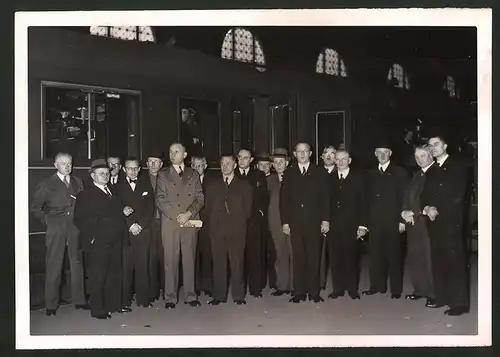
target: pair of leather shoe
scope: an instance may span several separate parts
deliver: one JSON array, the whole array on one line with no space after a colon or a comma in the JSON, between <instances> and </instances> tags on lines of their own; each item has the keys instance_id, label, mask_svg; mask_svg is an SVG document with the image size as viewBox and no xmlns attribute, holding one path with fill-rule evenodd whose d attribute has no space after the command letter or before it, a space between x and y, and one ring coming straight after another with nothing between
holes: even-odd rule
<instances>
[{"instance_id":1,"label":"pair of leather shoe","mask_svg":"<svg viewBox=\"0 0 500 357\"><path fill-rule=\"evenodd\" d=\"M213 299L208 302L209 305L216 306L222 303L226 303L226 300L221 300Z\"/></svg>"},{"instance_id":2,"label":"pair of leather shoe","mask_svg":"<svg viewBox=\"0 0 500 357\"><path fill-rule=\"evenodd\" d=\"M276 290L270 294L273 296L281 296L287 294L289 294L289 291L281 290Z\"/></svg>"},{"instance_id":3,"label":"pair of leather shoe","mask_svg":"<svg viewBox=\"0 0 500 357\"><path fill-rule=\"evenodd\" d=\"M299 303L305 301L306 301L306 294L299 294L301 295L296 295L292 297L289 301L289 302L294 303Z\"/></svg>"},{"instance_id":4,"label":"pair of leather shoe","mask_svg":"<svg viewBox=\"0 0 500 357\"><path fill-rule=\"evenodd\" d=\"M56 309L46 309L46 316L56 316Z\"/></svg>"},{"instance_id":5,"label":"pair of leather shoe","mask_svg":"<svg viewBox=\"0 0 500 357\"><path fill-rule=\"evenodd\" d=\"M127 306L123 307L116 312L118 313L127 313L132 311L131 307Z\"/></svg>"},{"instance_id":6,"label":"pair of leather shoe","mask_svg":"<svg viewBox=\"0 0 500 357\"><path fill-rule=\"evenodd\" d=\"M318 294L308 294L308 297L309 301L312 301L316 303L323 302L324 302L324 299Z\"/></svg>"},{"instance_id":7,"label":"pair of leather shoe","mask_svg":"<svg viewBox=\"0 0 500 357\"><path fill-rule=\"evenodd\" d=\"M168 309L173 309L177 306L176 305L175 303L168 302L165 304L165 308Z\"/></svg>"},{"instance_id":8,"label":"pair of leather shoe","mask_svg":"<svg viewBox=\"0 0 500 357\"><path fill-rule=\"evenodd\" d=\"M239 300L234 300L234 303L237 305L246 305L246 301L245 300L241 300L237 299Z\"/></svg>"},{"instance_id":9,"label":"pair of leather shoe","mask_svg":"<svg viewBox=\"0 0 500 357\"><path fill-rule=\"evenodd\" d=\"M439 304L435 299L429 298L428 298L426 302L425 306L429 308L439 308L444 306L443 304Z\"/></svg>"},{"instance_id":10,"label":"pair of leather shoe","mask_svg":"<svg viewBox=\"0 0 500 357\"><path fill-rule=\"evenodd\" d=\"M255 298L262 298L263 296L264 295L260 292L255 292L257 293L250 293L250 297L251 296Z\"/></svg>"},{"instance_id":11,"label":"pair of leather shoe","mask_svg":"<svg viewBox=\"0 0 500 357\"><path fill-rule=\"evenodd\" d=\"M192 307L196 307L201 306L200 302L198 300L194 300L192 301L188 301L190 302L186 301L184 302L185 304L190 306Z\"/></svg>"},{"instance_id":12,"label":"pair of leather shoe","mask_svg":"<svg viewBox=\"0 0 500 357\"><path fill-rule=\"evenodd\" d=\"M405 297L406 300L410 300L414 301L415 300L419 300L425 297L423 296L422 296L415 294L409 294L405 296Z\"/></svg>"},{"instance_id":13,"label":"pair of leather shoe","mask_svg":"<svg viewBox=\"0 0 500 357\"><path fill-rule=\"evenodd\" d=\"M469 308L467 307L462 306L460 307L452 307L444 312L445 315L452 316L459 316L461 315L469 312Z\"/></svg>"},{"instance_id":14,"label":"pair of leather shoe","mask_svg":"<svg viewBox=\"0 0 500 357\"><path fill-rule=\"evenodd\" d=\"M111 313L101 313L103 314L98 314L90 315L93 317L97 319L103 320L107 319L111 319L112 317Z\"/></svg>"}]
</instances>

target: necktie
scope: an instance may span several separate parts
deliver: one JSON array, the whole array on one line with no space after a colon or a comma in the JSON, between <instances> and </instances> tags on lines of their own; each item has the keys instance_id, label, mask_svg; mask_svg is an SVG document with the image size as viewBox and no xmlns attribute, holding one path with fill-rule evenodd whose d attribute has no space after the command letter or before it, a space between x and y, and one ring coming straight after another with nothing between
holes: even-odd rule
<instances>
[{"instance_id":1,"label":"necktie","mask_svg":"<svg viewBox=\"0 0 500 357\"><path fill-rule=\"evenodd\" d=\"M340 176L340 180L343 181L344 179L343 173L341 173Z\"/></svg>"},{"instance_id":2,"label":"necktie","mask_svg":"<svg viewBox=\"0 0 500 357\"><path fill-rule=\"evenodd\" d=\"M110 191L109 190L107 186L105 186L104 189L106 194L110 197L112 196Z\"/></svg>"},{"instance_id":3,"label":"necktie","mask_svg":"<svg viewBox=\"0 0 500 357\"><path fill-rule=\"evenodd\" d=\"M227 176L225 179L225 183L226 187L229 186L229 179Z\"/></svg>"},{"instance_id":4,"label":"necktie","mask_svg":"<svg viewBox=\"0 0 500 357\"><path fill-rule=\"evenodd\" d=\"M280 182L282 182L283 178L283 176L282 175L278 175L279 181Z\"/></svg>"},{"instance_id":5,"label":"necktie","mask_svg":"<svg viewBox=\"0 0 500 357\"><path fill-rule=\"evenodd\" d=\"M178 173L181 178L183 175L183 171L181 166L179 166L179 170Z\"/></svg>"},{"instance_id":6,"label":"necktie","mask_svg":"<svg viewBox=\"0 0 500 357\"><path fill-rule=\"evenodd\" d=\"M69 187L69 178L66 174L66 176L64 176L64 180L63 180L67 188Z\"/></svg>"},{"instance_id":7,"label":"necktie","mask_svg":"<svg viewBox=\"0 0 500 357\"><path fill-rule=\"evenodd\" d=\"M306 169L304 165L302 168L302 175L305 175L306 173Z\"/></svg>"},{"instance_id":8,"label":"necktie","mask_svg":"<svg viewBox=\"0 0 500 357\"><path fill-rule=\"evenodd\" d=\"M244 177L248 176L246 174L246 170L242 170L242 176ZM226 179L227 181L227 178Z\"/></svg>"},{"instance_id":9,"label":"necktie","mask_svg":"<svg viewBox=\"0 0 500 357\"><path fill-rule=\"evenodd\" d=\"M379 167L379 172L382 174L384 174L384 171L382 167Z\"/></svg>"},{"instance_id":10,"label":"necktie","mask_svg":"<svg viewBox=\"0 0 500 357\"><path fill-rule=\"evenodd\" d=\"M424 176L425 173L422 169L421 172L421 176Z\"/></svg>"},{"instance_id":11,"label":"necktie","mask_svg":"<svg viewBox=\"0 0 500 357\"><path fill-rule=\"evenodd\" d=\"M228 214L230 214L230 212L228 204L229 179L227 176L225 179L225 186L224 199L224 203L227 215Z\"/></svg>"}]
</instances>

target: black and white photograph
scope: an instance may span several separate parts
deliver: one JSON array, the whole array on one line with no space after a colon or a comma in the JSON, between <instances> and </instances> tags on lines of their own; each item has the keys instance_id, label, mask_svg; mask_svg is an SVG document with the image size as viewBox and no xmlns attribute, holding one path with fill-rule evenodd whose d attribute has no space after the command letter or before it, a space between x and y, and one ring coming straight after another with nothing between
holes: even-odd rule
<instances>
[{"instance_id":1,"label":"black and white photograph","mask_svg":"<svg viewBox=\"0 0 500 357\"><path fill-rule=\"evenodd\" d=\"M15 159L16 349L222 347L491 346L492 56L492 9L446 9L228 10L16 12L15 20Z\"/></svg>"}]
</instances>

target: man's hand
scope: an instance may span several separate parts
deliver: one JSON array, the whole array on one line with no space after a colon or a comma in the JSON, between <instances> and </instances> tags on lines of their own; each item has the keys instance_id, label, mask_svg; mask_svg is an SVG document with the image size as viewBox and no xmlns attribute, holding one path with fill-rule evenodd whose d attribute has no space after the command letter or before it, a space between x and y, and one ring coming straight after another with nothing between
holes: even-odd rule
<instances>
[{"instance_id":1,"label":"man's hand","mask_svg":"<svg viewBox=\"0 0 500 357\"><path fill-rule=\"evenodd\" d=\"M401 213L401 217L405 220L406 223L414 225L414 215L413 211L406 210Z\"/></svg>"},{"instance_id":2,"label":"man's hand","mask_svg":"<svg viewBox=\"0 0 500 357\"><path fill-rule=\"evenodd\" d=\"M290 228L289 224L284 224L282 227L283 233L286 235L290 235Z\"/></svg>"},{"instance_id":3,"label":"man's hand","mask_svg":"<svg viewBox=\"0 0 500 357\"><path fill-rule=\"evenodd\" d=\"M137 235L141 233L142 229L142 228L139 224L135 223L130 226L129 230L133 235Z\"/></svg>"},{"instance_id":4,"label":"man's hand","mask_svg":"<svg viewBox=\"0 0 500 357\"><path fill-rule=\"evenodd\" d=\"M125 206L123 210L123 214L128 217L129 216L134 212L134 209L128 206Z\"/></svg>"},{"instance_id":5,"label":"man's hand","mask_svg":"<svg viewBox=\"0 0 500 357\"><path fill-rule=\"evenodd\" d=\"M434 221L436 217L439 213L436 207L430 206L426 206L424 209L424 213L428 216L431 221Z\"/></svg>"},{"instance_id":6,"label":"man's hand","mask_svg":"<svg viewBox=\"0 0 500 357\"><path fill-rule=\"evenodd\" d=\"M185 225L188 220L189 220L192 215L192 213L188 211L187 212L179 214L176 218L177 222L181 225Z\"/></svg>"},{"instance_id":7,"label":"man's hand","mask_svg":"<svg viewBox=\"0 0 500 357\"><path fill-rule=\"evenodd\" d=\"M405 225L404 223L399 223L399 233L402 233L406 230Z\"/></svg>"},{"instance_id":8,"label":"man's hand","mask_svg":"<svg viewBox=\"0 0 500 357\"><path fill-rule=\"evenodd\" d=\"M322 221L321 224L321 233L323 234L327 234L329 232L330 226L329 222L327 221Z\"/></svg>"},{"instance_id":9,"label":"man's hand","mask_svg":"<svg viewBox=\"0 0 500 357\"><path fill-rule=\"evenodd\" d=\"M358 227L357 233L357 237L358 239L364 237L366 235L367 231L367 229L362 227Z\"/></svg>"}]
</instances>

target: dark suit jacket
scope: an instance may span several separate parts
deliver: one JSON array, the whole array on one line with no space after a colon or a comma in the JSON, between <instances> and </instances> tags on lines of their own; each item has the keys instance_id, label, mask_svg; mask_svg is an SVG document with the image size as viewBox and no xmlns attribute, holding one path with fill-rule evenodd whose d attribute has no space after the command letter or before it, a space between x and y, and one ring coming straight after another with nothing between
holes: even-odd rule
<instances>
[{"instance_id":1,"label":"dark suit jacket","mask_svg":"<svg viewBox=\"0 0 500 357\"><path fill-rule=\"evenodd\" d=\"M75 222L80 232L80 243L84 249L88 249L93 239L96 241L92 244L102 246L121 241L127 243L128 239L126 221L123 211L123 205L120 198L114 193L111 198L93 184L88 186L78 194L75 207Z\"/></svg>"},{"instance_id":2,"label":"dark suit jacket","mask_svg":"<svg viewBox=\"0 0 500 357\"><path fill-rule=\"evenodd\" d=\"M75 176L70 176L70 184L68 189L56 173L41 182L37 186L31 206L31 211L38 220L45 224L46 224L48 219L59 216L73 216L75 203L75 198L83 189L83 183L81 179Z\"/></svg>"},{"instance_id":3,"label":"dark suit jacket","mask_svg":"<svg viewBox=\"0 0 500 357\"><path fill-rule=\"evenodd\" d=\"M271 174L267 179L268 184L269 196L268 218L268 223L271 230L275 230L280 231L282 226L281 221L279 204L280 200L281 183L279 180L278 174Z\"/></svg>"},{"instance_id":4,"label":"dark suit jacket","mask_svg":"<svg viewBox=\"0 0 500 357\"><path fill-rule=\"evenodd\" d=\"M221 176L220 172L217 172L205 171L203 178L202 187L202 191L205 196L206 196L207 189L208 187L213 181L221 179L220 176ZM203 228L207 228L209 222L205 222L206 219L205 211L206 213L205 207L203 207L200 212L200 218L204 223Z\"/></svg>"},{"instance_id":5,"label":"dark suit jacket","mask_svg":"<svg viewBox=\"0 0 500 357\"><path fill-rule=\"evenodd\" d=\"M112 193L114 189L118 184L123 183L124 180L126 180L126 175L122 170L124 169L121 169L118 174L118 179L116 184L112 184L111 181L111 176L109 181L108 188L109 188ZM91 182L90 182L91 184L93 183Z\"/></svg>"},{"instance_id":6,"label":"dark suit jacket","mask_svg":"<svg viewBox=\"0 0 500 357\"><path fill-rule=\"evenodd\" d=\"M408 183L408 179L406 170L395 164L391 161L383 175L378 171L378 165L368 173L368 201L370 209L370 225L377 225L380 223L404 223L401 217L401 208L403 204L403 197Z\"/></svg>"},{"instance_id":7,"label":"dark suit jacket","mask_svg":"<svg viewBox=\"0 0 500 357\"><path fill-rule=\"evenodd\" d=\"M288 224L292 227L296 225L309 228L319 229L321 221L330 221L330 196L328 182L328 175L325 169L310 163L307 173L303 177L298 165L287 169L284 174L280 194L280 213L282 224Z\"/></svg>"},{"instance_id":8,"label":"dark suit jacket","mask_svg":"<svg viewBox=\"0 0 500 357\"><path fill-rule=\"evenodd\" d=\"M428 168L424 175L421 168L415 171L405 191L403 199L403 205L402 210L408 210L413 211L415 217L422 212L420 200L421 195L424 187L426 176L435 168L436 164L435 163Z\"/></svg>"},{"instance_id":9,"label":"dark suit jacket","mask_svg":"<svg viewBox=\"0 0 500 357\"><path fill-rule=\"evenodd\" d=\"M467 168L461 159L450 155L440 168L438 164L427 176L421 198L421 206L422 210L426 206L433 206L437 208L439 214L435 221L445 219L451 222L461 222L464 208L464 200L466 191L467 177Z\"/></svg>"},{"instance_id":10,"label":"dark suit jacket","mask_svg":"<svg viewBox=\"0 0 500 357\"><path fill-rule=\"evenodd\" d=\"M336 169L330 175L331 199L331 226L332 230L337 230L345 228L351 230L361 226L368 227L368 206L366 201L365 186L364 179L360 173L350 168L348 176L344 178L343 183L339 178Z\"/></svg>"},{"instance_id":11,"label":"dark suit jacket","mask_svg":"<svg viewBox=\"0 0 500 357\"><path fill-rule=\"evenodd\" d=\"M136 185L134 192L126 178L115 186L115 191L120 198L122 202L123 207L128 206L134 209L134 211L130 216L126 217L127 225L128 228L135 223L139 224L144 229L151 227L156 202L149 175L144 175L138 179Z\"/></svg>"},{"instance_id":12,"label":"dark suit jacket","mask_svg":"<svg viewBox=\"0 0 500 357\"><path fill-rule=\"evenodd\" d=\"M253 194L252 215L257 216L261 216L259 210L266 214L269 202L269 198L267 185L267 181L265 175L262 171L250 167L247 175L244 178L241 174L238 166L235 170L235 175L240 179L245 181L249 183L253 190Z\"/></svg>"},{"instance_id":13,"label":"dark suit jacket","mask_svg":"<svg viewBox=\"0 0 500 357\"><path fill-rule=\"evenodd\" d=\"M250 218L252 211L252 187L245 181L241 180L235 176L229 186L227 201L230 214L226 214L225 201L225 194L226 186L221 176L217 179L213 181L206 187L205 214L208 220L211 240L223 234L234 235L235 237L241 237L243 244L245 240L247 220Z\"/></svg>"}]
</instances>

